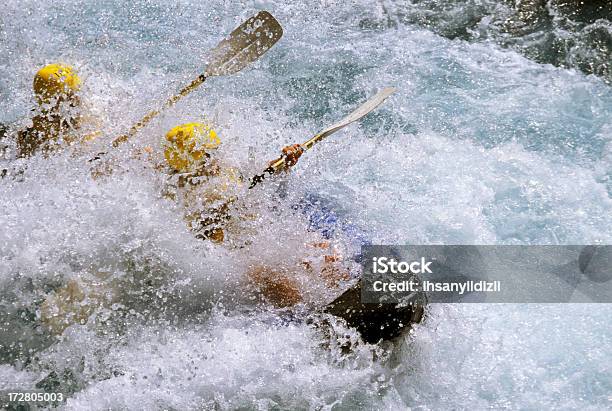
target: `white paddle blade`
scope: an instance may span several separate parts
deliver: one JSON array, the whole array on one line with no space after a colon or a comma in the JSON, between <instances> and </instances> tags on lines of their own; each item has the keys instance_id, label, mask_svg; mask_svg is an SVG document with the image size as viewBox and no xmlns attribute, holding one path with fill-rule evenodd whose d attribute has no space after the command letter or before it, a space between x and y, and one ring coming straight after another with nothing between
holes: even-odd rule
<instances>
[{"instance_id":1,"label":"white paddle blade","mask_svg":"<svg viewBox=\"0 0 612 411\"><path fill-rule=\"evenodd\" d=\"M204 74L207 77L233 74L241 70L249 64L256 60L268 50L282 37L283 31L278 21L268 11L262 11L250 18L233 31L210 52L210 61Z\"/></svg>"},{"instance_id":2,"label":"white paddle blade","mask_svg":"<svg viewBox=\"0 0 612 411\"><path fill-rule=\"evenodd\" d=\"M331 126L320 133L322 135L328 135L360 119L375 109L386 99L397 90L392 87L386 87L379 92L347 116L337 123Z\"/></svg>"},{"instance_id":3,"label":"white paddle blade","mask_svg":"<svg viewBox=\"0 0 612 411\"><path fill-rule=\"evenodd\" d=\"M317 134L317 135L302 145L307 149L310 149L313 145L330 135L365 116L376 108L393 93L397 90L393 87L386 87L379 92L347 116L338 122Z\"/></svg>"}]
</instances>

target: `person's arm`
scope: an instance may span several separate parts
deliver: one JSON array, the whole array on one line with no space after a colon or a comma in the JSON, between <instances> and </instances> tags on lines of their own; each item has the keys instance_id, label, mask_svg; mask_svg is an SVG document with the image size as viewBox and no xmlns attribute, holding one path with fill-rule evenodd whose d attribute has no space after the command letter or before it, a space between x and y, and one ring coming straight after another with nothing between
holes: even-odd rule
<instances>
[{"instance_id":1,"label":"person's arm","mask_svg":"<svg viewBox=\"0 0 612 411\"><path fill-rule=\"evenodd\" d=\"M17 131L16 135L17 157L23 158L30 157L39 148L41 144L38 140L37 132L35 128L32 126L21 129Z\"/></svg>"}]
</instances>

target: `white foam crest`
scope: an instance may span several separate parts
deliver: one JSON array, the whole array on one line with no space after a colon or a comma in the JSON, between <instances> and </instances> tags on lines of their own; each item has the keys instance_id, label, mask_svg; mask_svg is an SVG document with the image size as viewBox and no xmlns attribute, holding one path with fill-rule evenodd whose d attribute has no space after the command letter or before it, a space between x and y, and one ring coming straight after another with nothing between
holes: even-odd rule
<instances>
[{"instance_id":1,"label":"white foam crest","mask_svg":"<svg viewBox=\"0 0 612 411\"><path fill-rule=\"evenodd\" d=\"M611 242L610 154L612 96L602 81L579 73L538 64L496 46L448 40L414 27L373 24L388 19L390 5L298 2L198 3L135 2L127 8L113 9L120 4L60 1L49 3L8 1L0 38L12 64L0 60L3 106L0 121L25 122L32 102L31 79L36 67L59 58L75 64L84 78L83 95L102 122L103 134L90 150L107 149L112 138L201 73L204 52L257 8L269 8L285 27L285 37L262 60L236 76L213 79L150 124L128 144L109 155L122 165L110 179L90 180L88 154L30 158L21 182L4 178L0 183L0 279L4 303L35 311L40 299L72 278L92 276L95 271L111 272L118 281L150 274L161 293L134 297L142 283L124 281L119 307L98 309L85 325L71 325L54 345L37 344L31 352L38 356L25 370L0 365L0 380L12 379L30 387L52 371L73 370L79 388L67 407L163 408L226 407L342 407L401 408L407 405L447 409L461 399L477 408L561 406L561 401L581 409L606 404L602 393L609 385L606 308L564 305L551 310L519 306L465 306L437 310L413 335L397 368L371 356L370 346L347 363L318 347L324 340L305 324L281 321L276 312L252 311L244 315L231 311L253 306L252 294L241 292L248 266L260 260L272 265L302 258L318 234L305 234L306 220L290 208L310 193L328 200L341 219L358 224L375 243L426 243L517 244ZM244 201L261 215L246 226L257 233L245 249L229 250L195 239L185 226L180 207L160 195L164 174L152 172L143 161L130 159L130 151L148 144L160 156L159 142L168 129L183 122L207 119L219 130L224 144L218 153L247 172L257 172L288 143L299 142L342 117L380 88L391 84L400 90L366 120L335 135L303 157L290 177L286 199L275 197L275 184L262 185ZM331 296L313 285L311 302L316 304ZM15 326L34 333L32 324L10 317ZM221 315L210 310L215 304L229 311ZM129 320L115 338L120 318ZM153 320L138 316L147 310Z\"/></svg>"},{"instance_id":2,"label":"white foam crest","mask_svg":"<svg viewBox=\"0 0 612 411\"><path fill-rule=\"evenodd\" d=\"M612 330L606 323L611 310L605 305L576 304L546 305L529 304L520 306L511 304L463 305L435 305L429 313L428 325L417 327L414 337L403 353L404 360L412 369L413 374L401 375L396 381L396 387L405 402L414 406L426 406L435 402L437 408L446 408L458 403L470 404L478 408L502 408L519 404L524 407L549 408L565 407L572 408L605 408L608 401L609 386L610 346L606 342Z\"/></svg>"},{"instance_id":3,"label":"white foam crest","mask_svg":"<svg viewBox=\"0 0 612 411\"><path fill-rule=\"evenodd\" d=\"M196 326L181 330L145 328L128 336L129 344L111 347L104 360L105 365L119 374L89 387L68 401L67 409L78 409L93 403L95 408L128 408L143 409L176 408L181 409L217 407L225 410L241 407L265 407L276 406L293 408L328 407L339 400L350 402L351 397L367 404L384 391L386 383L383 379L378 382L372 347L366 346L346 358L335 351L335 359L320 344L316 329L304 324L295 323L281 324L276 317L264 314L256 318L249 316L225 316L219 313L214 316L206 327ZM143 347L135 353L132 346Z\"/></svg>"}]
</instances>

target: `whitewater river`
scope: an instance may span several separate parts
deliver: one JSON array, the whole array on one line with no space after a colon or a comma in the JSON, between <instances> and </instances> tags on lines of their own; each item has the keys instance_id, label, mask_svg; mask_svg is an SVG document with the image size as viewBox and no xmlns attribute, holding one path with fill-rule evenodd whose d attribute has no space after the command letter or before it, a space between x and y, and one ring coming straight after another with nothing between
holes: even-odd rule
<instances>
[{"instance_id":1,"label":"whitewater river","mask_svg":"<svg viewBox=\"0 0 612 411\"><path fill-rule=\"evenodd\" d=\"M256 307L245 290L244 267L256 260L272 262L299 254L304 240L296 228L305 225L290 209L302 197L316 193L343 219L361 228L374 244L581 244L612 243L612 90L604 77L530 60L515 47L506 47L486 36L442 36L434 18L431 28L405 16L415 6L363 1L353 2L193 1L174 4L164 1L6 1L0 8L0 122L16 127L26 125L34 102L30 84L39 67L58 60L74 65L83 79L83 99L101 123L102 136L81 152L63 152L46 159L2 160L10 175L0 181L0 391L43 389L68 393L65 409L352 409L359 407L378 409L608 409L612 404L612 305L597 304L521 305L433 305L426 318L395 349L358 343L358 335L338 324L337 337L354 341L354 352L343 352L340 341L326 341L314 327ZM340 118L386 85L399 89L379 110L305 154L286 183L287 196L270 212L272 184L248 195L262 214L254 224L251 243L243 249L231 250L198 240L186 229L179 207L159 194L165 178L132 153L147 144L158 154L165 131L178 124L205 119L215 124L223 142L220 153L250 175L276 156L284 145L303 141ZM271 12L284 27L284 37L252 67L235 75L211 80L155 120L130 143L112 152L116 173L93 182L87 160L149 110L196 77L205 65L206 52L242 21L262 8ZM86 324L72 326L56 339L41 327L39 307L46 295L69 280L94 272L104 272L122 286L118 303L95 311ZM340 234L334 240L347 249L351 241ZM313 299L329 297L313 284ZM492 11L496 2L482 1ZM457 25L467 17L456 13Z\"/></svg>"}]
</instances>

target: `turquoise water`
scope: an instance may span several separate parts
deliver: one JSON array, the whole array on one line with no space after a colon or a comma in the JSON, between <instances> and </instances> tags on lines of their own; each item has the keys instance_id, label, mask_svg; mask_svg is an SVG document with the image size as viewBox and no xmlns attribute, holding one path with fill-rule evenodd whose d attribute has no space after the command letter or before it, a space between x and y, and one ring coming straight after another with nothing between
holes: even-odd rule
<instances>
[{"instance_id":1,"label":"turquoise water","mask_svg":"<svg viewBox=\"0 0 612 411\"><path fill-rule=\"evenodd\" d=\"M610 305L469 305L432 307L426 320L393 351L364 344L347 356L338 346L322 347L322 337L307 324L285 323L266 310L249 310L249 297L241 292L246 268L252 261L300 257L302 220L289 227L290 205L309 192L326 198L343 218L367 230L375 243L553 244L610 243L612 236L612 90L604 78L536 62L493 41L442 37L438 32L394 15L393 2L307 2L291 5L280 2L132 2L19 2L9 0L0 13L0 99L0 122L24 126L32 104L31 79L39 66L59 59L76 66L84 81L83 97L102 124L103 133L90 152L99 151L159 102L192 80L204 68L206 51L257 9L270 10L285 28L282 40L252 68L230 77L214 78L150 124L129 144L112 154L119 165L112 178L93 182L89 175L89 152L30 159L21 178L4 180L0 186L0 302L4 324L0 390L31 389L43 380L70 394L66 409L237 409L351 409L357 406L376 409L547 409L607 409L612 402ZM248 174L257 171L287 143L301 142L337 120L384 86L396 86L399 91L371 116L332 137L302 158L288 182L288 196L273 215L263 215L254 225L253 244L245 251L227 250L195 239L185 228L179 207L159 196L164 177L129 155L131 149L150 144L157 152L164 133L175 124L206 118L215 124L223 139L221 154L237 163ZM57 341L38 328L36 308L50 289L93 271L109 272L124 283L119 305L97 311L87 324L70 326ZM266 208L271 186L249 196L252 206ZM22 169L22 160L7 166ZM357 339L349 329L339 333Z\"/></svg>"}]
</instances>

